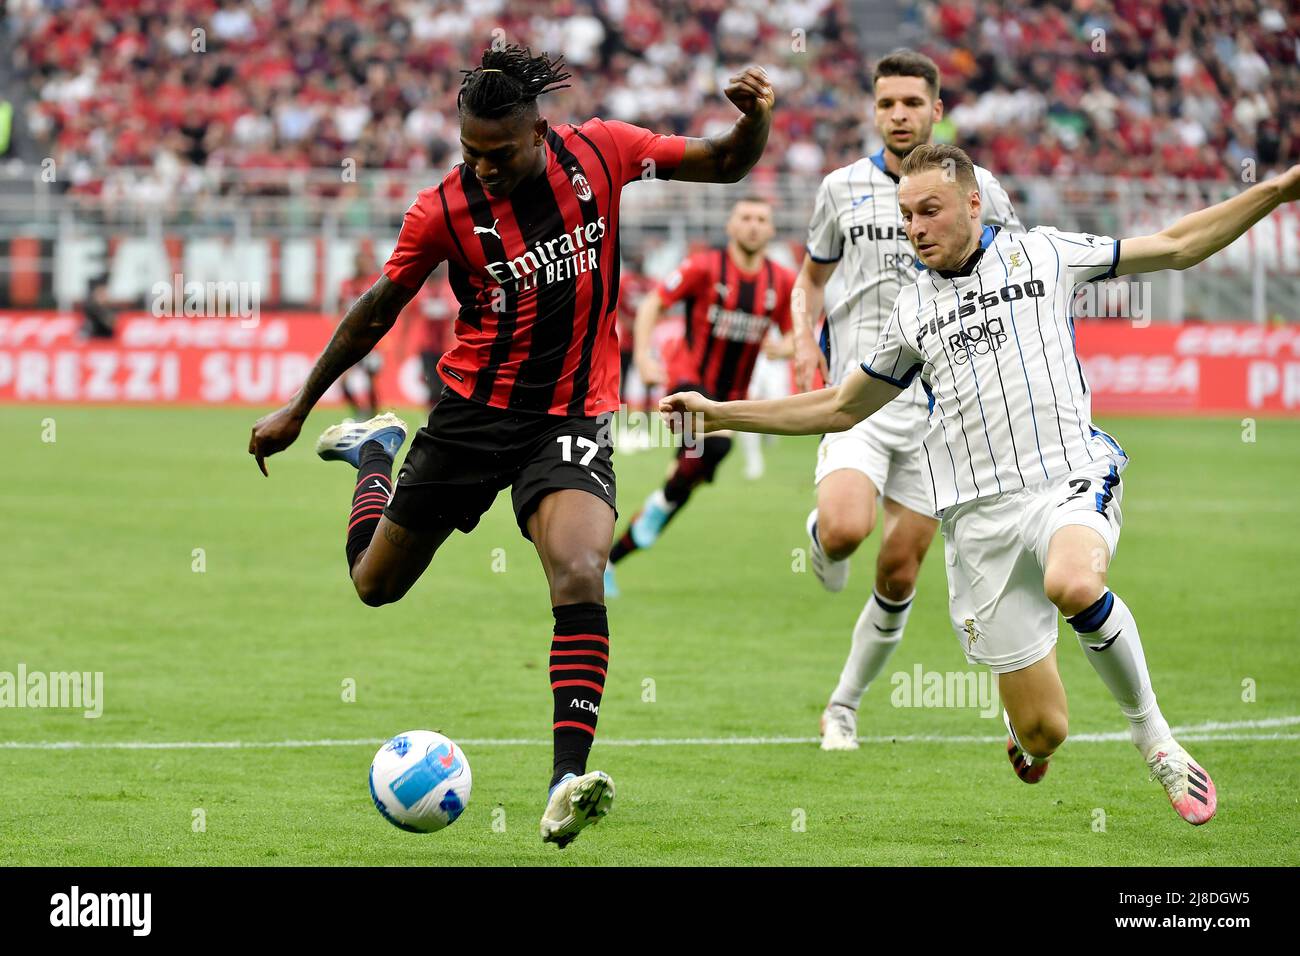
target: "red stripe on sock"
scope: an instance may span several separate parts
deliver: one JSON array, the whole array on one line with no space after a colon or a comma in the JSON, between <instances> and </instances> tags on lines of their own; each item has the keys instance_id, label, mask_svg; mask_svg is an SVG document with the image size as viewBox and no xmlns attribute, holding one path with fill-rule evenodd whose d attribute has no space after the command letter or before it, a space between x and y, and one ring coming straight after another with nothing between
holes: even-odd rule
<instances>
[{"instance_id":1,"label":"red stripe on sock","mask_svg":"<svg viewBox=\"0 0 1300 956\"><path fill-rule=\"evenodd\" d=\"M595 731L594 727L575 721L560 721L553 724L553 731L566 728L579 729L585 731L594 737Z\"/></svg>"},{"instance_id":2,"label":"red stripe on sock","mask_svg":"<svg viewBox=\"0 0 1300 956\"><path fill-rule=\"evenodd\" d=\"M385 501L389 500L389 496L386 492L373 491L354 498L354 504L370 499L381 499Z\"/></svg>"},{"instance_id":3,"label":"red stripe on sock","mask_svg":"<svg viewBox=\"0 0 1300 956\"><path fill-rule=\"evenodd\" d=\"M608 638L600 635L587 634L581 635L553 635L553 641L558 642L594 641L608 646L609 642Z\"/></svg>"},{"instance_id":4,"label":"red stripe on sock","mask_svg":"<svg viewBox=\"0 0 1300 956\"><path fill-rule=\"evenodd\" d=\"M371 514L362 515L358 517L348 526L347 530L348 534L359 523L366 520L373 520L378 521L382 516L382 509Z\"/></svg>"},{"instance_id":5,"label":"red stripe on sock","mask_svg":"<svg viewBox=\"0 0 1300 956\"><path fill-rule=\"evenodd\" d=\"M558 664L550 666L549 670L552 674L557 671L570 670L581 670L599 673L603 677L608 676L605 669L594 665L584 664Z\"/></svg>"},{"instance_id":6,"label":"red stripe on sock","mask_svg":"<svg viewBox=\"0 0 1300 956\"><path fill-rule=\"evenodd\" d=\"M367 481L372 480L379 480L387 483L391 491L392 484L391 479L381 473L375 472L363 476L357 483L355 488L358 488Z\"/></svg>"},{"instance_id":7,"label":"red stripe on sock","mask_svg":"<svg viewBox=\"0 0 1300 956\"><path fill-rule=\"evenodd\" d=\"M360 512L354 512L350 517L349 531L359 521L369 519L379 520L383 514L383 509L379 508Z\"/></svg>"},{"instance_id":8,"label":"red stripe on sock","mask_svg":"<svg viewBox=\"0 0 1300 956\"><path fill-rule=\"evenodd\" d=\"M608 655L598 651L590 650L552 650L550 653L552 657L561 656L589 656L598 658L608 662L609 658Z\"/></svg>"},{"instance_id":9,"label":"red stripe on sock","mask_svg":"<svg viewBox=\"0 0 1300 956\"><path fill-rule=\"evenodd\" d=\"M577 686L587 687L595 690L603 694L604 686L592 681L577 679L567 680L552 682L551 689L554 690L562 687Z\"/></svg>"}]
</instances>

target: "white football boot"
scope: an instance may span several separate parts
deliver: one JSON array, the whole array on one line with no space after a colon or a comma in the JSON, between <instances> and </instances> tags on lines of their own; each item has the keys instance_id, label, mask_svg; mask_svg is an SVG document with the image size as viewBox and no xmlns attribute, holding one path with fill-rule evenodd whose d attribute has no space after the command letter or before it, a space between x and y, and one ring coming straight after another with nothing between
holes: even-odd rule
<instances>
[{"instance_id":1,"label":"white football boot","mask_svg":"<svg viewBox=\"0 0 1300 956\"><path fill-rule=\"evenodd\" d=\"M839 592L846 586L851 563L847 559L838 561L830 559L823 550L815 532L818 513L815 508L807 518L806 527L811 543L810 552L813 571L826 590L832 592Z\"/></svg>"},{"instance_id":2,"label":"white football boot","mask_svg":"<svg viewBox=\"0 0 1300 956\"><path fill-rule=\"evenodd\" d=\"M1215 815L1217 808L1217 794L1215 786L1208 773L1193 760L1188 752L1171 737L1150 747L1145 756L1146 762L1151 771L1151 779L1158 779L1164 787L1172 805L1182 818L1193 825L1200 825L1207 822Z\"/></svg>"},{"instance_id":3,"label":"white football boot","mask_svg":"<svg viewBox=\"0 0 1300 956\"><path fill-rule=\"evenodd\" d=\"M580 776L569 774L553 787L540 824L540 830L543 841L553 843L563 850L585 828L598 822L609 813L615 794L614 782L603 771L592 771Z\"/></svg>"},{"instance_id":4,"label":"white football boot","mask_svg":"<svg viewBox=\"0 0 1300 956\"><path fill-rule=\"evenodd\" d=\"M832 703L827 706L821 718L820 731L822 738L820 749L825 751L859 750L859 743L857 739L856 712L844 705Z\"/></svg>"},{"instance_id":5,"label":"white football boot","mask_svg":"<svg viewBox=\"0 0 1300 956\"><path fill-rule=\"evenodd\" d=\"M342 460L359 469L360 448L368 441L377 441L391 457L395 457L405 440L407 429L406 423L394 414L385 412L363 422L346 422L326 428L317 441L315 449L317 455L324 460Z\"/></svg>"}]
</instances>

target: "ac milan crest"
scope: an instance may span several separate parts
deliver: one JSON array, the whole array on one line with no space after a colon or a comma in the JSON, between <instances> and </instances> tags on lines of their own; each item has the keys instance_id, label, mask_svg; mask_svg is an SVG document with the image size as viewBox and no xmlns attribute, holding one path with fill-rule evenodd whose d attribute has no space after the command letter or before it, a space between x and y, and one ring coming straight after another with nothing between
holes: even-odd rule
<instances>
[{"instance_id":1,"label":"ac milan crest","mask_svg":"<svg viewBox=\"0 0 1300 956\"><path fill-rule=\"evenodd\" d=\"M584 175L580 171L573 176L571 182L576 195L580 201L587 201L591 199L593 194L589 183Z\"/></svg>"}]
</instances>

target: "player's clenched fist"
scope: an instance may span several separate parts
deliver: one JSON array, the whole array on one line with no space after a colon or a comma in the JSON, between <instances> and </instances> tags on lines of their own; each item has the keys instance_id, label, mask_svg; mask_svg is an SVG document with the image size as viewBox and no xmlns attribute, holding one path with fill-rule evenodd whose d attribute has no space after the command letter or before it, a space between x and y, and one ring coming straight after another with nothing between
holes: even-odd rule
<instances>
[{"instance_id":1,"label":"player's clenched fist","mask_svg":"<svg viewBox=\"0 0 1300 956\"><path fill-rule=\"evenodd\" d=\"M775 94L766 71L760 66L749 66L731 78L725 90L725 95L741 112L750 115L762 110L769 111L773 108Z\"/></svg>"},{"instance_id":2,"label":"player's clenched fist","mask_svg":"<svg viewBox=\"0 0 1300 956\"><path fill-rule=\"evenodd\" d=\"M710 430L710 426L716 422L716 403L695 391L673 393L661 399L659 408L663 422L674 432L689 431L695 433L700 433Z\"/></svg>"},{"instance_id":3,"label":"player's clenched fist","mask_svg":"<svg viewBox=\"0 0 1300 956\"><path fill-rule=\"evenodd\" d=\"M304 419L292 406L285 406L261 418L253 425L248 451L255 459L263 474L269 476L263 458L288 448L299 435Z\"/></svg>"}]
</instances>

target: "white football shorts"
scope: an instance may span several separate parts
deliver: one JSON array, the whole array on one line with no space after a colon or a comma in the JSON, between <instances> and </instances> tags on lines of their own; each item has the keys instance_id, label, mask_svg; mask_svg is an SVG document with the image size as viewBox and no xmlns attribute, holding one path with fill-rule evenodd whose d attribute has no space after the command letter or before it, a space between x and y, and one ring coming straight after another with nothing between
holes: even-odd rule
<instances>
[{"instance_id":1,"label":"white football shorts","mask_svg":"<svg viewBox=\"0 0 1300 956\"><path fill-rule=\"evenodd\" d=\"M934 516L935 501L923 448L923 440L928 427L928 405L906 392L848 431L825 434L819 446L814 482L818 484L829 474L842 469L856 470L865 474L881 494L922 515Z\"/></svg>"},{"instance_id":2,"label":"white football shorts","mask_svg":"<svg viewBox=\"0 0 1300 956\"><path fill-rule=\"evenodd\" d=\"M1112 559L1118 544L1122 520L1120 505L1123 488L1120 475L1129 459L1106 448L1107 454L1061 477L1024 488L966 502L945 509L940 526L944 539L952 625L969 662L988 665L996 674L1022 669L1045 657L1057 642L1058 610L1044 594L1044 574L1049 544L1056 531L1068 525L1083 525L1099 532Z\"/></svg>"}]
</instances>

